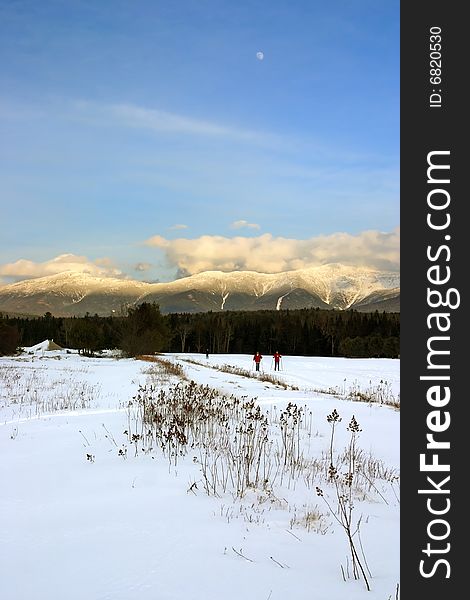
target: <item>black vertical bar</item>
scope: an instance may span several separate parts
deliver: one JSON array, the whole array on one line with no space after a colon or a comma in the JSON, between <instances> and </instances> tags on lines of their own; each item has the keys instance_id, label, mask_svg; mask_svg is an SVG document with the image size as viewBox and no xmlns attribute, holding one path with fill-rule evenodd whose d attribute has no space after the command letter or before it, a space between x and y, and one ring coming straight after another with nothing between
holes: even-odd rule
<instances>
[{"instance_id":1,"label":"black vertical bar","mask_svg":"<svg viewBox=\"0 0 470 600\"><path fill-rule=\"evenodd\" d=\"M470 355L466 346L470 329L465 312L470 270L465 268L470 256L470 238L465 213L470 201L464 182L470 169L465 164L470 153L465 147L469 128L464 88L468 87L469 32L463 12L464 3L429 0L423 3L409 2L401 4L401 255L402 259L401 350L401 458L402 484L401 515L401 599L453 599L465 594L468 551L464 549L469 529L466 515L469 511L463 487L467 476L465 464L457 467L458 458L468 461L466 416L470 399L464 380ZM428 398L429 390L433 385L442 400L448 387L450 399L446 405L432 406ZM430 471L420 465L420 454L427 465L436 459L440 465L450 465L450 471ZM432 439L450 443L450 448L429 449L427 434L434 434ZM431 307L430 303L439 304L439 292L454 308L443 306ZM450 169L434 169L428 174L429 160L435 164L448 165ZM430 349L449 350L450 354L430 355ZM420 377L448 376L449 380L420 379ZM444 429L439 433L432 431L439 425ZM429 290L437 291L430 298Z\"/></svg>"}]
</instances>

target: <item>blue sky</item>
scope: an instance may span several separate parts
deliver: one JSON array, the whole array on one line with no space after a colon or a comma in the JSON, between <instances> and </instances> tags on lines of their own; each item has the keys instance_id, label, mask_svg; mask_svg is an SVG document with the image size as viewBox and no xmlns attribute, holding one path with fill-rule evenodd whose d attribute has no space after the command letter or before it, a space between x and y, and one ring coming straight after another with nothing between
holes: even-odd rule
<instances>
[{"instance_id":1,"label":"blue sky","mask_svg":"<svg viewBox=\"0 0 470 600\"><path fill-rule=\"evenodd\" d=\"M303 267L329 261L346 259L375 266L398 268L399 182L399 2L394 0L233 2L209 0L166 2L155 0L72 0L0 1L0 199L4 225L0 245L0 282L42 275L66 268L146 279L171 279L177 271L184 274L207 268L250 268L253 253L264 256L273 244L284 245L287 261L270 263L269 270Z\"/></svg>"}]
</instances>

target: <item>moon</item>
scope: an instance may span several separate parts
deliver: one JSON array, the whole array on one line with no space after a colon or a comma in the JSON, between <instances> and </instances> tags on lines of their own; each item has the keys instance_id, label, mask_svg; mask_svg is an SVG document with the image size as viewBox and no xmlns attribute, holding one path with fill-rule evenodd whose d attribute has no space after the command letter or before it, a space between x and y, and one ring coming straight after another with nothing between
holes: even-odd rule
<instances>
[{"instance_id":1,"label":"moon","mask_svg":"<svg viewBox=\"0 0 470 600\"><path fill-rule=\"evenodd\" d=\"M264 53L262 51L258 51L256 54L257 59L261 61L264 59Z\"/></svg>"}]
</instances>

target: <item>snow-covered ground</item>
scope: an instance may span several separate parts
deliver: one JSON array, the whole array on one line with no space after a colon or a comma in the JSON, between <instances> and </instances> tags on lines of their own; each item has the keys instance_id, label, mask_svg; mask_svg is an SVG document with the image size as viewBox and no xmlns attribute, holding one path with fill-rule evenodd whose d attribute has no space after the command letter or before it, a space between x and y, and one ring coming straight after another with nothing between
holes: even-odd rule
<instances>
[{"instance_id":1,"label":"snow-covered ground","mask_svg":"<svg viewBox=\"0 0 470 600\"><path fill-rule=\"evenodd\" d=\"M332 509L337 509L333 487L324 477L316 481L278 481L269 489L250 489L241 500L230 488L218 497L206 495L201 478L201 467L192 448L172 466L160 452L129 443L129 401L159 368L157 364L130 359L86 358L65 350L47 351L41 345L16 358L0 358L0 569L1 597L7 600L129 600L137 595L140 600L263 600L292 599L341 600L394 598L399 580L399 482L389 474L399 474L399 412L385 404L345 400L351 391L388 401L399 398L399 360L284 357L281 372L273 372L270 356L262 361L264 373L277 377L284 386L234 373L236 368L253 373L250 355L167 355L163 357L182 365L187 378L229 394L254 397L275 427L280 413L291 402L303 407L309 425L302 434L306 456L319 459L329 452L331 426L326 418L335 408L343 419L336 425L335 456L342 452L351 436L346 427L354 414L361 427L357 443L371 462L390 475L378 478L354 500L354 523L361 517L360 538L370 575L371 592L367 592L363 581L354 581L346 536L322 497L316 496L315 485L321 486ZM152 380L165 388L174 380L164 376ZM225 373L216 367L234 367Z\"/></svg>"}]
</instances>

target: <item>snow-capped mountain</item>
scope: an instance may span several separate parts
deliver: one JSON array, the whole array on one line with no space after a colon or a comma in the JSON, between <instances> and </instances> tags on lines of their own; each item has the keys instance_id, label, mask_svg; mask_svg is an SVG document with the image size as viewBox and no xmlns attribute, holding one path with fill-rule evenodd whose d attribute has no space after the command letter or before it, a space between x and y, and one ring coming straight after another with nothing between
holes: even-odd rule
<instances>
[{"instance_id":1,"label":"snow-capped mountain","mask_svg":"<svg viewBox=\"0 0 470 600\"><path fill-rule=\"evenodd\" d=\"M43 314L48 311L55 315L82 315L86 313L105 315L125 312L127 306L147 302L158 302L163 312L190 312L230 310L289 309L317 307L322 308L334 308L343 310L353 308L364 311L378 310L399 311L399 275L394 272L386 272L337 264L328 264L321 266L274 274L268 274L248 271L227 273L215 271L205 272L166 283L148 283L130 280L98 277L83 273L67 272L47 277L18 282L0 288L0 311L12 313L33 314Z\"/></svg>"}]
</instances>

